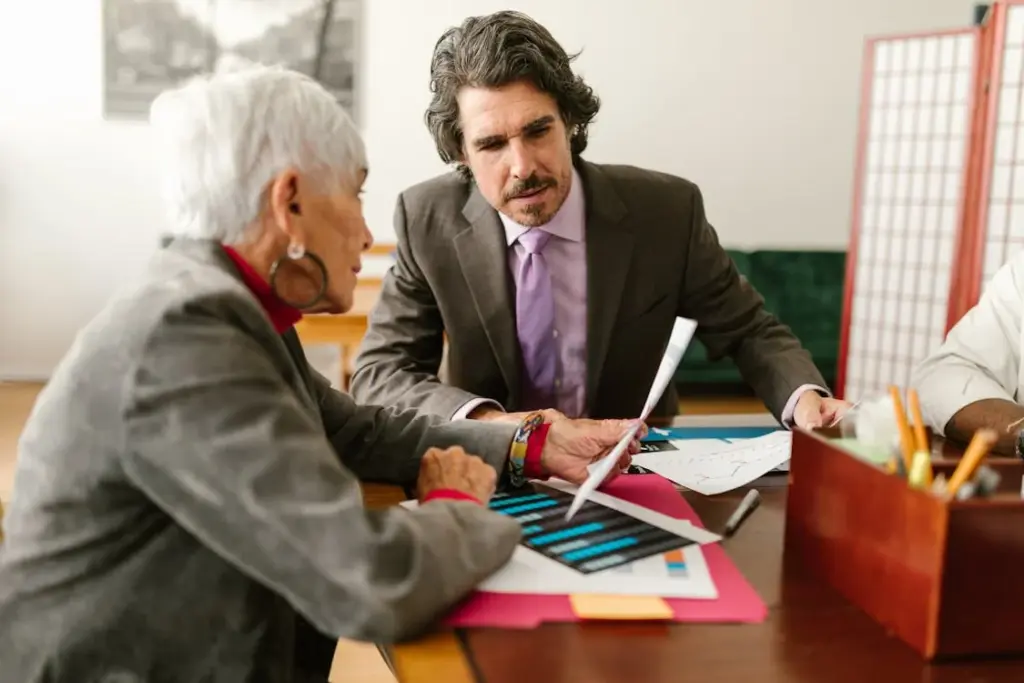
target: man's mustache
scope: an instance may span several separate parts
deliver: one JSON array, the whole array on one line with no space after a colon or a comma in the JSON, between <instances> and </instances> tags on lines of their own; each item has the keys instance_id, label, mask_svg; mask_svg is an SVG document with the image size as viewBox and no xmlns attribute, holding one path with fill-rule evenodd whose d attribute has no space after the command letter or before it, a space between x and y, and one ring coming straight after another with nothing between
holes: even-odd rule
<instances>
[{"instance_id":1,"label":"man's mustache","mask_svg":"<svg viewBox=\"0 0 1024 683\"><path fill-rule=\"evenodd\" d=\"M507 201L514 199L524 194L549 187L553 187L556 183L554 179L550 178L546 178L542 179L535 175L532 175L516 183L510 191L506 193L504 199Z\"/></svg>"}]
</instances>

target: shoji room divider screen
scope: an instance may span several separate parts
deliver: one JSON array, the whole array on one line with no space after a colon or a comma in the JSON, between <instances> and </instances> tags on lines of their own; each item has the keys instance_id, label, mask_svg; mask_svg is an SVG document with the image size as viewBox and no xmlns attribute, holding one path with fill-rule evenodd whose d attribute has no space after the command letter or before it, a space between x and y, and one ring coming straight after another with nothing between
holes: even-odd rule
<instances>
[{"instance_id":1,"label":"shoji room divider screen","mask_svg":"<svg viewBox=\"0 0 1024 683\"><path fill-rule=\"evenodd\" d=\"M974 305L993 273L1024 246L1024 0L993 2L981 26L931 33L878 37L866 41L851 235L848 254L836 394L852 401L885 391L889 385L906 386L914 366L941 344L947 331Z\"/></svg>"},{"instance_id":2,"label":"shoji room divider screen","mask_svg":"<svg viewBox=\"0 0 1024 683\"><path fill-rule=\"evenodd\" d=\"M963 296L951 312L950 323L955 323L976 301L987 283L1001 266L1024 246L1024 2L1006 2L996 6L990 18L991 53L985 81L987 96L984 100L984 136L978 152L977 187L977 201L966 224L965 263L963 275Z\"/></svg>"}]
</instances>

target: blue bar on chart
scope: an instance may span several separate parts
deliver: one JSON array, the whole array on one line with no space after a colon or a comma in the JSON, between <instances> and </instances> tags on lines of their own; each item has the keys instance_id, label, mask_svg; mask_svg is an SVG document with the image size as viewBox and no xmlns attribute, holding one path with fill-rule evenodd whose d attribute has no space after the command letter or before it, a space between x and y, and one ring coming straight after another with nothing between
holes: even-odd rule
<instances>
[{"instance_id":1,"label":"blue bar on chart","mask_svg":"<svg viewBox=\"0 0 1024 683\"><path fill-rule=\"evenodd\" d=\"M581 573L590 573L607 569L647 557L678 550L682 559L681 549L694 541L593 501L586 501L570 522L564 519L565 513L572 501L570 494L538 484L518 492L496 494L489 503L490 509L516 519L523 527L523 545Z\"/></svg>"}]
</instances>

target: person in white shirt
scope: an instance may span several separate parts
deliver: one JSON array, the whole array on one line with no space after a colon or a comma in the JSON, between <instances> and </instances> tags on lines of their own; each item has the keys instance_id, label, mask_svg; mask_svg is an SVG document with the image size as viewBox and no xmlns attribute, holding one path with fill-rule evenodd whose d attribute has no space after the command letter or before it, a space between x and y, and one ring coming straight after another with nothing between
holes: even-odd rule
<instances>
[{"instance_id":1,"label":"person in white shirt","mask_svg":"<svg viewBox=\"0 0 1024 683\"><path fill-rule=\"evenodd\" d=\"M1014 455L1018 430L1024 427L1024 407L1021 403L1024 386L1021 363L1022 355L1022 317L1024 313L1024 250L999 269L976 304L950 331L941 347L918 366L912 374L911 384L919 393L923 420L935 431L954 441L966 444L977 429L990 428L999 432L999 440L992 450L999 454Z\"/></svg>"}]
</instances>

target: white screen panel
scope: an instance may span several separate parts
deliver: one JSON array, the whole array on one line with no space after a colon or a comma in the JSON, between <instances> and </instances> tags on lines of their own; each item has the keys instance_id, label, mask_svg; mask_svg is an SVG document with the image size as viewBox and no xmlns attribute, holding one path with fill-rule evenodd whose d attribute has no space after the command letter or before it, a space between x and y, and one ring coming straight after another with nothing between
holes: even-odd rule
<instances>
[{"instance_id":1,"label":"white screen panel","mask_svg":"<svg viewBox=\"0 0 1024 683\"><path fill-rule=\"evenodd\" d=\"M984 198L986 217L981 229L984 233L981 284L983 290L996 272L1017 252L1024 248L1024 101L1024 5L1010 5L1007 9L1007 25L1004 45L997 49L999 80L992 85L997 93L992 155L992 167L988 169L988 191Z\"/></svg>"},{"instance_id":2,"label":"white screen panel","mask_svg":"<svg viewBox=\"0 0 1024 683\"><path fill-rule=\"evenodd\" d=\"M874 60L871 69L866 131L861 138L864 145L859 218L854 228L858 240L846 354L844 398L854 401L886 390L890 384L907 385L911 371L944 337L952 261L963 198L972 81L975 67L976 33L968 31L956 34L880 40L874 43Z\"/></svg>"}]
</instances>

